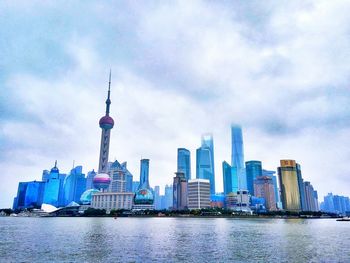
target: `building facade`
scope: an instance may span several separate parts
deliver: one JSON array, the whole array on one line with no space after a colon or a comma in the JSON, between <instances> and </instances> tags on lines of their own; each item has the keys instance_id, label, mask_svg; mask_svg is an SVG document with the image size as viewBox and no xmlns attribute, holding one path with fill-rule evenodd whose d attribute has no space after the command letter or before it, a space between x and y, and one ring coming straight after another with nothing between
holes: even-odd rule
<instances>
[{"instance_id":1,"label":"building facade","mask_svg":"<svg viewBox=\"0 0 350 263\"><path fill-rule=\"evenodd\" d=\"M188 208L188 195L187 191L188 191L187 185L187 181L183 172L175 172L176 176L173 179L173 204L172 208L175 210L184 210Z\"/></svg>"},{"instance_id":2,"label":"building facade","mask_svg":"<svg viewBox=\"0 0 350 263\"><path fill-rule=\"evenodd\" d=\"M203 179L193 179L188 181L188 208L191 209L196 209L209 208L210 206L210 184L209 180Z\"/></svg>"},{"instance_id":3,"label":"building facade","mask_svg":"<svg viewBox=\"0 0 350 263\"><path fill-rule=\"evenodd\" d=\"M64 181L64 206L68 205L69 203L74 202L78 203L80 200L81 195L85 192L86 188L86 181L85 174L82 173L82 166L76 166L76 167L72 169L68 175L66 177Z\"/></svg>"},{"instance_id":4,"label":"building facade","mask_svg":"<svg viewBox=\"0 0 350 263\"><path fill-rule=\"evenodd\" d=\"M177 151L177 171L179 172L183 172L185 175L186 180L190 180L191 178L191 159L190 152L188 149L182 148L178 148Z\"/></svg>"},{"instance_id":5,"label":"building facade","mask_svg":"<svg viewBox=\"0 0 350 263\"><path fill-rule=\"evenodd\" d=\"M281 194L282 204L284 210L297 212L301 211L300 194L298 180L296 163L295 160L280 160L280 167L278 167L278 172Z\"/></svg>"},{"instance_id":6,"label":"building facade","mask_svg":"<svg viewBox=\"0 0 350 263\"><path fill-rule=\"evenodd\" d=\"M108 214L111 210L115 210L122 209L131 210L132 208L133 203L134 193L126 193L128 192L120 193L105 192L103 193L95 193L92 195L91 206L92 208L99 209L105 209Z\"/></svg>"},{"instance_id":7,"label":"building facade","mask_svg":"<svg viewBox=\"0 0 350 263\"><path fill-rule=\"evenodd\" d=\"M210 134L206 134L202 136L202 140L201 147L197 149L196 154L196 178L199 179L206 179L210 181L210 184L211 194L215 194L215 180L214 157L214 149L213 136Z\"/></svg>"},{"instance_id":8,"label":"building facade","mask_svg":"<svg viewBox=\"0 0 350 263\"><path fill-rule=\"evenodd\" d=\"M238 183L239 184L238 188L241 190L247 190L247 182L246 173L244 165L244 154L243 137L242 130L241 126L237 125L231 125L231 145L232 149L231 156L231 165L237 169Z\"/></svg>"},{"instance_id":9,"label":"building facade","mask_svg":"<svg viewBox=\"0 0 350 263\"><path fill-rule=\"evenodd\" d=\"M238 187L238 183L237 168L230 165L225 161L222 163L223 175L223 180L224 194L225 196L230 193L232 192L235 193L239 190Z\"/></svg>"},{"instance_id":10,"label":"building facade","mask_svg":"<svg viewBox=\"0 0 350 263\"><path fill-rule=\"evenodd\" d=\"M251 195L255 195L256 196L254 192L254 180L258 177L262 176L262 165L261 161L251 160L253 161L249 161L245 162L247 185L247 189Z\"/></svg>"},{"instance_id":11,"label":"building facade","mask_svg":"<svg viewBox=\"0 0 350 263\"><path fill-rule=\"evenodd\" d=\"M254 196L265 199L265 206L268 211L273 211L277 210L275 199L275 194L273 181L271 177L265 176L259 176L255 178L254 183Z\"/></svg>"}]
</instances>

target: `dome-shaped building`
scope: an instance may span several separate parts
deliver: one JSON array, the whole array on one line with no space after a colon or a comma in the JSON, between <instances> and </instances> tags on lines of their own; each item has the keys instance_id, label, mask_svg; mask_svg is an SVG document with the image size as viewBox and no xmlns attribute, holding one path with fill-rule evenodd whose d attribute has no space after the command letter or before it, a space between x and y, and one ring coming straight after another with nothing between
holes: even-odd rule
<instances>
[{"instance_id":1,"label":"dome-shaped building","mask_svg":"<svg viewBox=\"0 0 350 263\"><path fill-rule=\"evenodd\" d=\"M96 175L93 180L93 184L96 189L102 189L104 190L108 188L110 184L111 180L110 176L108 174L104 173L100 173Z\"/></svg>"},{"instance_id":2,"label":"dome-shaped building","mask_svg":"<svg viewBox=\"0 0 350 263\"><path fill-rule=\"evenodd\" d=\"M81 196L80 199L80 203L84 205L90 205L92 200L92 195L96 193L100 193L100 191L96 189L90 189L86 190Z\"/></svg>"},{"instance_id":3,"label":"dome-shaped building","mask_svg":"<svg viewBox=\"0 0 350 263\"><path fill-rule=\"evenodd\" d=\"M136 192L134 196L134 204L137 205L152 205L154 201L154 198L152 192L148 189L141 189L137 191Z\"/></svg>"}]
</instances>

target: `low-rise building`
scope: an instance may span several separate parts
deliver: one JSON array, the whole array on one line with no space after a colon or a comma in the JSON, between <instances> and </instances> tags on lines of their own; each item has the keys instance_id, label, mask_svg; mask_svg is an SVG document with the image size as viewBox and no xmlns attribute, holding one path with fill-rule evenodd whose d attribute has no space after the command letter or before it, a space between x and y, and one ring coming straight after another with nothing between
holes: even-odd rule
<instances>
[{"instance_id":1,"label":"low-rise building","mask_svg":"<svg viewBox=\"0 0 350 263\"><path fill-rule=\"evenodd\" d=\"M105 209L108 214L111 210L125 209L130 210L132 209L134 193L130 193L124 192L125 193L115 192L102 192L100 193L96 193L92 195L91 207L97 209Z\"/></svg>"}]
</instances>

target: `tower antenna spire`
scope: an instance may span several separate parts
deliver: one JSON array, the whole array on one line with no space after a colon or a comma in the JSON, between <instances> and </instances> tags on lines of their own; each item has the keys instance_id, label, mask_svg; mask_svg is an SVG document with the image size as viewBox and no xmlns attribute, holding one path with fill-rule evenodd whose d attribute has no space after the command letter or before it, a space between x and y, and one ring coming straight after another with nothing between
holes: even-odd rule
<instances>
[{"instance_id":1,"label":"tower antenna spire","mask_svg":"<svg viewBox=\"0 0 350 263\"><path fill-rule=\"evenodd\" d=\"M108 94L106 102L106 115L109 116L110 108L111 101L110 99L110 95L111 79L111 70L110 68L109 79Z\"/></svg>"}]
</instances>

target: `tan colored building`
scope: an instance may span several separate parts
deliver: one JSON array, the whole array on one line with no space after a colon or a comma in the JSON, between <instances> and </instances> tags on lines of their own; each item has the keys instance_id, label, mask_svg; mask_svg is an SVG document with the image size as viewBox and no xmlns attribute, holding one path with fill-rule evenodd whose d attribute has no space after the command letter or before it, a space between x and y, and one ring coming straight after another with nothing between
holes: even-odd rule
<instances>
[{"instance_id":1,"label":"tan colored building","mask_svg":"<svg viewBox=\"0 0 350 263\"><path fill-rule=\"evenodd\" d=\"M284 210L297 212L301 211L300 193L299 189L297 173L297 165L295 160L280 160L280 167L278 167L278 174L280 186L282 203Z\"/></svg>"},{"instance_id":2,"label":"tan colored building","mask_svg":"<svg viewBox=\"0 0 350 263\"><path fill-rule=\"evenodd\" d=\"M108 213L112 210L125 209L130 210L132 209L134 193L130 193L124 192L125 193L115 192L105 192L101 193L96 193L92 195L91 207L97 209L105 209Z\"/></svg>"},{"instance_id":3,"label":"tan colored building","mask_svg":"<svg viewBox=\"0 0 350 263\"><path fill-rule=\"evenodd\" d=\"M269 211L273 211L277 210L276 206L275 197L274 186L273 182L272 177L268 176L258 176L254 181L254 195L257 197L264 198L265 200L265 205L267 210Z\"/></svg>"}]
</instances>

